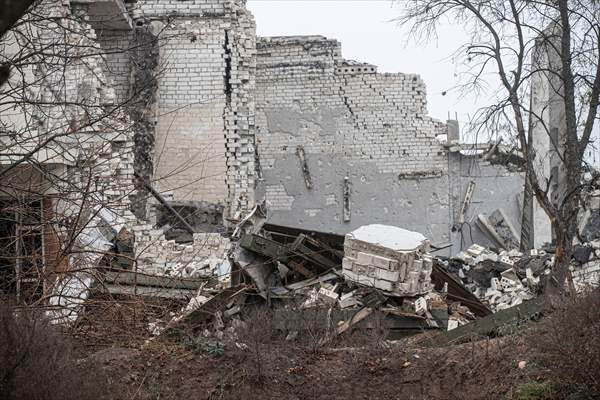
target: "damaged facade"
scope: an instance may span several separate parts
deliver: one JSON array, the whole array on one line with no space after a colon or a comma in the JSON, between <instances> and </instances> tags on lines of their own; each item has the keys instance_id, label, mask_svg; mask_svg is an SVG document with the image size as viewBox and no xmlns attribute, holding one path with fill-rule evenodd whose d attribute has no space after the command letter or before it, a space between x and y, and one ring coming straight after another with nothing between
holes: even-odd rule
<instances>
[{"instance_id":1,"label":"damaged facade","mask_svg":"<svg viewBox=\"0 0 600 400\"><path fill-rule=\"evenodd\" d=\"M58 286L79 302L84 296L78 288L84 285L109 249L121 226L134 221L130 208L129 197L133 190L133 143L131 121L122 108L117 106L114 89L107 75L103 57L98 52L96 32L85 18L72 18L77 12L77 1L70 8L68 2L43 2L2 38L3 63L8 62L11 74L0 91L2 142L0 179L2 190L2 293L15 295L25 303L47 302ZM55 279L68 270L73 272L71 278L62 281ZM71 32L65 41L65 31ZM71 287L69 279L78 287Z\"/></svg>"},{"instance_id":2,"label":"damaged facade","mask_svg":"<svg viewBox=\"0 0 600 400\"><path fill-rule=\"evenodd\" d=\"M481 240L477 226L466 236L463 223L474 224L477 214L490 213L499 207L507 210L515 224L521 224L517 197L523 187L523 175L483 160L485 145L473 153L473 145L461 145L457 123L450 120L448 125L427 116L425 84L417 74L378 74L376 66L343 59L340 42L318 36L260 38L257 43L257 122L256 139L260 163L261 185L268 206L271 223L317 231L345 234L363 225L377 223L399 226L422 233L439 246L453 245L449 252L455 253ZM460 211L464 195L471 180L476 183L471 206L461 218Z\"/></svg>"},{"instance_id":3,"label":"damaged facade","mask_svg":"<svg viewBox=\"0 0 600 400\"><path fill-rule=\"evenodd\" d=\"M425 85L417 74L378 74L376 66L344 59L339 41L317 36L256 38L254 21L243 0L149 0L125 1L46 0L39 7L55 12L44 23L57 25L57 35L41 30L38 40L51 40L73 53L66 68L43 71L45 61L30 69L27 88L19 87L18 80L0 91L7 99L13 90L31 92L47 102L68 103L67 109L28 103L22 119L8 106L0 110L3 131L2 181L4 196L41 209L35 245L38 269L53 304L66 305L66 296L80 304L97 278L97 266L156 276L188 278L170 289L198 289L197 280L209 280L216 286L228 286L238 267L265 284L257 289L266 296L269 278L258 268L248 270L253 261L232 263L230 257L236 248L233 238L265 257L243 239L265 211L268 225L343 236L371 224L395 225L412 231L431 242L396 250L372 242L373 248L347 238L347 252L329 248L331 259L318 260L315 271L307 267L312 238L300 235L292 256L279 260L282 245L271 237L255 239L275 252L269 255L281 263L295 284L338 268L347 281L406 297L412 313L420 314L419 297L432 291L430 277L435 271L431 254L454 255L476 244L508 251L514 249L521 229L524 177L517 154L498 143L479 145L461 143L457 121L440 122L428 116ZM43 135L54 130L61 134L37 151L34 142L10 141L10 133L37 132ZM4 282L21 274L23 254L13 254L3 258ZM352 297L331 286L320 295L332 298L352 304ZM2 224L7 239L17 237L22 223ZM47 276L69 270L78 272L59 282ZM82 47L68 45L79 40L90 49L88 54L78 54ZM3 213L16 213L8 201L1 200ZM5 49L24 47L3 37ZM69 26L68 42L60 35L63 23ZM79 227L74 244L68 233L72 227ZM22 221L18 213L4 221ZM549 242L547 232L536 241ZM102 116L96 123L90 109ZM19 249L9 240L3 247ZM51 255L60 254L52 268ZM375 280L365 285L364 275Z\"/></svg>"}]
</instances>

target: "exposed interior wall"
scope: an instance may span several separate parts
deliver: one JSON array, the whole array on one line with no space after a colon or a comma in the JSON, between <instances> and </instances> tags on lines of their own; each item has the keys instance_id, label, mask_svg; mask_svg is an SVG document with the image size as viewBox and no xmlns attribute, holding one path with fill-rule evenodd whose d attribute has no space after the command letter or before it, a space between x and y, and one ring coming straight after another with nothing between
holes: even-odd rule
<instances>
[{"instance_id":1,"label":"exposed interior wall","mask_svg":"<svg viewBox=\"0 0 600 400\"><path fill-rule=\"evenodd\" d=\"M204 201L227 206L229 217L254 206L254 108L255 28L253 18L240 1L217 0L169 1L144 0L131 7L131 12L138 26L145 24L151 27L154 34L158 37L157 86L153 119L156 127L152 163L154 171L153 184L159 191L178 202Z\"/></svg>"},{"instance_id":2,"label":"exposed interior wall","mask_svg":"<svg viewBox=\"0 0 600 400\"><path fill-rule=\"evenodd\" d=\"M459 152L453 152L449 154L450 176L450 194L452 209L450 224L452 249L451 254L455 254L468 248L473 244L496 248L497 244L492 241L488 235L477 222L478 215L483 214L488 216L496 210L502 209L512 225L519 233L521 227L522 199L524 184L524 173L508 171L504 166L491 164L474 155L464 155ZM461 208L470 182L474 182L474 190L462 223L460 219Z\"/></svg>"},{"instance_id":3,"label":"exposed interior wall","mask_svg":"<svg viewBox=\"0 0 600 400\"><path fill-rule=\"evenodd\" d=\"M436 242L449 242L449 206L446 150L436 138L436 134L445 133L445 125L427 116L425 85L416 74L377 74L375 66L342 60L340 43L315 35L314 37L261 38L258 42L257 87L257 144L265 193L272 223L327 232L346 233L359 226L371 223L386 223L421 232Z\"/></svg>"}]
</instances>

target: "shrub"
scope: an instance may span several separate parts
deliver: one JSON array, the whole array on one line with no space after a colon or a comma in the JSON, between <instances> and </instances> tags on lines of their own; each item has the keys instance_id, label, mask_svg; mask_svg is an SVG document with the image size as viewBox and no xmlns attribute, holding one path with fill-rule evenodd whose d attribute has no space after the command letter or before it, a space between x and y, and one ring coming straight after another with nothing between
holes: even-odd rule
<instances>
[{"instance_id":1,"label":"shrub","mask_svg":"<svg viewBox=\"0 0 600 400\"><path fill-rule=\"evenodd\" d=\"M553 313L534 328L529 339L530 345L534 350L537 363L546 370L557 387L562 389L565 398L572 399L596 399L600 397L600 291L596 290L583 296L567 300Z\"/></svg>"},{"instance_id":2,"label":"shrub","mask_svg":"<svg viewBox=\"0 0 600 400\"><path fill-rule=\"evenodd\" d=\"M517 388L517 390L513 399L518 400L554 400L555 396L552 385L547 381L540 382L534 381L529 381Z\"/></svg>"},{"instance_id":3,"label":"shrub","mask_svg":"<svg viewBox=\"0 0 600 400\"><path fill-rule=\"evenodd\" d=\"M247 359L251 374L259 381L264 381L267 368L265 362L271 349L274 334L273 323L273 317L271 311L265 307L257 307L250 310L245 319L245 322L237 332L239 340L247 347L249 355Z\"/></svg>"},{"instance_id":4,"label":"shrub","mask_svg":"<svg viewBox=\"0 0 600 400\"><path fill-rule=\"evenodd\" d=\"M105 393L105 382L93 367L84 362L77 362L72 349L65 337L54 327L49 325L41 315L28 310L15 310L5 304L0 304L0 398L9 400L100 399Z\"/></svg>"}]
</instances>

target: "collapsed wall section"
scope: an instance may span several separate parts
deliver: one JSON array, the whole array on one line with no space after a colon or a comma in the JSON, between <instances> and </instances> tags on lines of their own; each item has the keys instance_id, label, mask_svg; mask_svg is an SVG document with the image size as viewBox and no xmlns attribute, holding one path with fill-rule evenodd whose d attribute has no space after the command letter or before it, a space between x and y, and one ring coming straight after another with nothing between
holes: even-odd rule
<instances>
[{"instance_id":1,"label":"collapsed wall section","mask_svg":"<svg viewBox=\"0 0 600 400\"><path fill-rule=\"evenodd\" d=\"M419 231L437 243L449 241L448 160L446 150L436 138L437 134L445 133L445 125L427 116L425 84L416 74L377 74L375 66L341 59L340 43L318 36L260 38L257 44L257 141L262 177L272 223L328 232L346 233L362 225L380 222Z\"/></svg>"},{"instance_id":2,"label":"collapsed wall section","mask_svg":"<svg viewBox=\"0 0 600 400\"><path fill-rule=\"evenodd\" d=\"M169 1L144 0L137 3L131 10L136 23L149 25L158 39L157 89L155 103L155 138L152 162L154 170L153 184L162 194L169 193L174 201L183 202L201 201L225 205L228 209L227 216L236 216L242 211L252 208L254 204L254 105L253 100L255 57L255 28L253 18L240 1L221 0Z\"/></svg>"},{"instance_id":3,"label":"collapsed wall section","mask_svg":"<svg viewBox=\"0 0 600 400\"><path fill-rule=\"evenodd\" d=\"M524 173L519 171L512 171L501 165L494 165L482 158L483 154L473 154L472 150L465 151L450 151L449 158L450 201L452 213L450 222L451 236L451 254L456 254L476 244L489 248L499 248L499 244L491 238L479 221L481 215L489 216L500 210L517 232L520 232L523 206Z\"/></svg>"},{"instance_id":4,"label":"collapsed wall section","mask_svg":"<svg viewBox=\"0 0 600 400\"><path fill-rule=\"evenodd\" d=\"M116 96L128 105L127 109L135 123L135 168L138 185L132 208L140 220L133 228L135 235L134 252L137 270L154 274L190 275L188 272L219 275L215 268L221 265L228 240L217 232L223 230L223 218L239 219L241 214L254 206L254 177L255 173L254 124L255 31L253 18L240 0L155 1L141 0L128 6L135 27L131 30L103 26L99 29L101 46L106 53L109 72L117 89ZM149 185L184 216L196 232L188 244L182 245L167 239L174 236L166 217L172 217L153 197ZM219 209L219 221L205 221L200 209Z\"/></svg>"}]
</instances>

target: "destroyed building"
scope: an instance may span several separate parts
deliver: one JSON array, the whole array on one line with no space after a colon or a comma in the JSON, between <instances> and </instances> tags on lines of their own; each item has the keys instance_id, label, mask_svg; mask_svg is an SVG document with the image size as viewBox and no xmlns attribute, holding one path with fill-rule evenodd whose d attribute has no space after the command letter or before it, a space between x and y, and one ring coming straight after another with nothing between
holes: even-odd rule
<instances>
[{"instance_id":1,"label":"destroyed building","mask_svg":"<svg viewBox=\"0 0 600 400\"><path fill-rule=\"evenodd\" d=\"M451 253L455 253L475 242L487 242L476 226L467 236L461 224L473 222L477 215L504 209L515 224L520 224L520 213L517 198L523 187L523 175L483 160L488 144L478 146L461 144L458 124L454 121L445 124L428 116L425 84L417 74L389 73L379 74L376 66L343 59L341 43L325 37L261 37L257 43L257 117L256 138L260 164L260 178L273 224L341 234L370 223L381 223L400 226L423 233L437 245L452 245ZM460 212L470 182L474 182L472 204L462 217Z\"/></svg>"},{"instance_id":2,"label":"destroyed building","mask_svg":"<svg viewBox=\"0 0 600 400\"><path fill-rule=\"evenodd\" d=\"M427 115L425 85L416 74L378 74L376 66L343 59L340 42L322 37L256 38L253 19L241 2L186 2L175 7L140 0L131 8L138 21L159 37L155 51L147 51L143 60L158 71L156 89L147 106L153 116L145 125L155 128L136 134L148 136L135 159L152 160L151 167L135 162L158 191L178 208L209 214L208 220L238 220L264 199L272 224L342 235L366 223L382 222L420 231L438 245L453 244L453 254L474 242L489 243L471 230L469 238L461 234L460 210L470 181L478 182L466 220L473 223L477 215L504 209L518 229L521 216L517 197L522 191L523 175L481 160L487 143L471 154L472 145L461 145L457 124L451 123L451 140L444 142L449 126ZM100 39L107 50L124 49L132 33L116 30L103 30ZM138 216L145 215L159 225L165 210L139 203ZM120 86L129 84L123 72L136 69L136 53L125 67L122 55L112 69L121 72Z\"/></svg>"},{"instance_id":3,"label":"destroyed building","mask_svg":"<svg viewBox=\"0 0 600 400\"><path fill-rule=\"evenodd\" d=\"M36 59L0 91L5 100L17 95L30 100L30 92L43 101L25 101L17 112L8 100L0 111L2 122L2 163L3 211L15 214L1 224L6 237L20 237L16 231L36 232L29 246L37 261L27 261L44 285L44 295L69 293L69 297L83 300L97 266L117 266L153 275L227 278L231 269L227 259L232 231L252 214L266 210L267 222L273 226L344 235L368 224L394 225L419 232L429 239L436 254L454 255L476 243L508 251L518 239L522 217L524 177L517 152L506 151L500 143L462 144L457 121L440 122L428 116L425 84L417 74L378 73L375 65L343 59L341 43L319 36L257 38L253 18L242 0L101 0L44 0L37 11L48 16L37 27L37 42L49 41L71 55L61 61ZM31 256L9 240L2 267L9 279L24 277L21 261ZM35 53L31 43L20 43L17 34L2 38L3 62L16 54ZM40 219L27 225L12 205L17 198L19 205L34 204ZM55 272L77 271L77 278L55 283ZM47 132L58 132L45 146L36 146Z\"/></svg>"},{"instance_id":4,"label":"destroyed building","mask_svg":"<svg viewBox=\"0 0 600 400\"><path fill-rule=\"evenodd\" d=\"M59 283L56 278L71 270L83 284L90 280L80 275L97 267L105 252L111 249L120 226L136 222L130 212L129 196L133 189L133 134L131 119L116 102L114 88L106 73L102 55L98 51L95 31L85 18L69 18L77 12L77 2L73 2L72 10L67 2L45 2L25 17L14 29L2 37L2 63L9 66L10 75L1 90L1 140L2 234L2 291L14 294L22 301L29 303L46 302ZM114 23L131 23L126 14ZM66 41L65 32L70 32Z\"/></svg>"}]
</instances>

